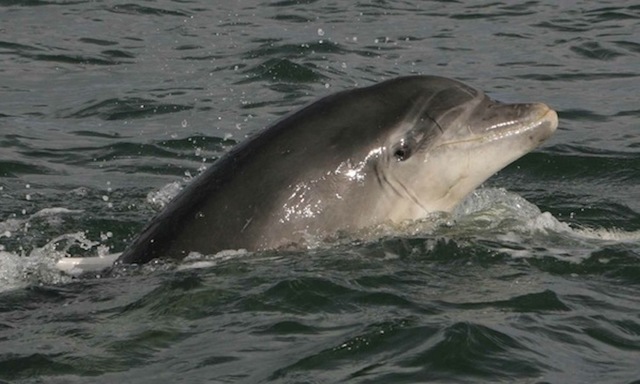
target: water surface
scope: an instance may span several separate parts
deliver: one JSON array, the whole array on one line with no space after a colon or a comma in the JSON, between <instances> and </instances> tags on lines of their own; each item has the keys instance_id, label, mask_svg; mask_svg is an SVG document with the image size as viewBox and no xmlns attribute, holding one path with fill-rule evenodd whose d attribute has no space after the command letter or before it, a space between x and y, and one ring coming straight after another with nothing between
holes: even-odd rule
<instances>
[{"instance_id":1,"label":"water surface","mask_svg":"<svg viewBox=\"0 0 640 384\"><path fill-rule=\"evenodd\" d=\"M640 86L640 6L631 1L582 1L469 4L437 1L265 2L146 1L142 2L0 0L0 285L0 381L24 383L115 382L342 382L365 383L467 382L640 383L640 149L638 93ZM458 78L505 102L544 101L560 113L559 131L547 144L503 170L464 203L447 224L432 233L387 237L372 243L352 242L306 252L216 255L199 264L156 265L110 277L71 278L54 268L58 257L119 252L171 195L235 144L294 109L329 93L409 74L430 74Z\"/></svg>"}]
</instances>

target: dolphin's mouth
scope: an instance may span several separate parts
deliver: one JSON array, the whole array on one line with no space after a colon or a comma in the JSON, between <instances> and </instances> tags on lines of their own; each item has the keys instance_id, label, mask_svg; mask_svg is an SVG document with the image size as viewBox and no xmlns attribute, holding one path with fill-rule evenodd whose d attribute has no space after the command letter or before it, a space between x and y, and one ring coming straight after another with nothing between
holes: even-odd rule
<instances>
[{"instance_id":1,"label":"dolphin's mouth","mask_svg":"<svg viewBox=\"0 0 640 384\"><path fill-rule=\"evenodd\" d=\"M437 147L453 146L457 144L484 144L496 141L501 141L529 134L531 139L537 142L536 144L542 143L554 133L558 125L558 117L556 112L545 104L541 103L535 103L531 104L505 104L500 107L518 112L513 114L513 118L500 121L483 127L471 126L467 126L467 133L464 138L449 140L440 143Z\"/></svg>"},{"instance_id":2,"label":"dolphin's mouth","mask_svg":"<svg viewBox=\"0 0 640 384\"><path fill-rule=\"evenodd\" d=\"M558 117L556 112L545 104L540 103L526 105L530 107L530 112L519 118L498 123L486 129L486 133L477 138L483 142L489 142L499 140L504 140L513 136L519 136L529 132L534 133L539 137L539 141L542 142L552 135L556 129L558 124Z\"/></svg>"}]
</instances>

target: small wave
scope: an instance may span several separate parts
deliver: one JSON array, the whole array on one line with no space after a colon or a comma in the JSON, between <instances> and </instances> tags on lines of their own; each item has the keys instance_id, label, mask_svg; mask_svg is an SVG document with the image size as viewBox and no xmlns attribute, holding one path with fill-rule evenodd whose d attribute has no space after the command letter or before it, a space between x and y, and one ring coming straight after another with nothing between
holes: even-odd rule
<instances>
[{"instance_id":1,"label":"small wave","mask_svg":"<svg viewBox=\"0 0 640 384\"><path fill-rule=\"evenodd\" d=\"M587 59L595 59L604 61L608 61L613 60L620 56L623 56L624 54L616 51L602 46L597 42L587 42L570 48L572 51Z\"/></svg>"},{"instance_id":2,"label":"small wave","mask_svg":"<svg viewBox=\"0 0 640 384\"><path fill-rule=\"evenodd\" d=\"M567 232L572 230L569 225L558 220L548 212L542 212L536 205L531 203L519 195L501 188L482 188L471 193L453 212L451 217L455 223L454 227L456 231L480 233L484 232L511 233L527 233L544 231Z\"/></svg>"},{"instance_id":3,"label":"small wave","mask_svg":"<svg viewBox=\"0 0 640 384\"><path fill-rule=\"evenodd\" d=\"M303 64L299 64L287 59L270 59L247 71L251 78L246 82L252 82L258 79L266 80L272 82L299 83L311 83L319 81L325 77L318 72L318 68L313 64L307 63Z\"/></svg>"},{"instance_id":4,"label":"small wave","mask_svg":"<svg viewBox=\"0 0 640 384\"><path fill-rule=\"evenodd\" d=\"M321 54L343 54L348 52L340 44L330 41L318 40L300 44L276 44L276 41L265 41L258 47L248 51L243 55L245 59L266 58L270 58L279 57L283 58L300 57L305 57L320 53Z\"/></svg>"},{"instance_id":5,"label":"small wave","mask_svg":"<svg viewBox=\"0 0 640 384\"><path fill-rule=\"evenodd\" d=\"M583 229L573 229L574 233L587 239L600 240L608 242L621 243L635 243L640 242L640 231L629 231L629 232L618 229L609 229L599 228L595 229L591 228L585 228Z\"/></svg>"},{"instance_id":6,"label":"small wave","mask_svg":"<svg viewBox=\"0 0 640 384\"><path fill-rule=\"evenodd\" d=\"M136 98L115 98L99 101L90 101L86 107L71 113L62 116L66 118L77 118L98 117L107 120L123 120L141 118L161 114L173 113L193 109L194 106L162 103L150 99Z\"/></svg>"},{"instance_id":7,"label":"small wave","mask_svg":"<svg viewBox=\"0 0 640 384\"><path fill-rule=\"evenodd\" d=\"M55 172L51 169L40 165L28 164L21 161L9 160L2 160L0 163L0 177L11 177L16 178L22 175L34 174L38 175L47 174L51 174Z\"/></svg>"},{"instance_id":8,"label":"small wave","mask_svg":"<svg viewBox=\"0 0 640 384\"><path fill-rule=\"evenodd\" d=\"M145 6L130 3L128 4L115 5L108 10L115 13L120 13L136 15L136 14L158 16L171 16L188 17L189 13L179 10L172 10L155 7Z\"/></svg>"},{"instance_id":9,"label":"small wave","mask_svg":"<svg viewBox=\"0 0 640 384\"><path fill-rule=\"evenodd\" d=\"M470 238L498 251L508 254L516 258L546 257L551 256L560 261L579 263L589 259L599 251L613 244L626 243L636 243L640 238L640 231L626 231L608 228L588 228L562 222L548 212L543 212L536 206L517 194L503 189L486 188L474 191L452 214L453 225L440 227L435 234L454 238Z\"/></svg>"}]
</instances>

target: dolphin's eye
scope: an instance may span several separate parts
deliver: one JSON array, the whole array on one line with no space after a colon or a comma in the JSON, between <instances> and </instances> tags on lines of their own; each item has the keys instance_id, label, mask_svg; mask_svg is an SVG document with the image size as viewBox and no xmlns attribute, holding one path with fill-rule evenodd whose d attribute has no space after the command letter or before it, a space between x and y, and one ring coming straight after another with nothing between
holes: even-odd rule
<instances>
[{"instance_id":1,"label":"dolphin's eye","mask_svg":"<svg viewBox=\"0 0 640 384\"><path fill-rule=\"evenodd\" d=\"M411 155L411 149L407 143L403 140L395 151L394 153L394 157L399 161L404 161L408 159Z\"/></svg>"}]
</instances>

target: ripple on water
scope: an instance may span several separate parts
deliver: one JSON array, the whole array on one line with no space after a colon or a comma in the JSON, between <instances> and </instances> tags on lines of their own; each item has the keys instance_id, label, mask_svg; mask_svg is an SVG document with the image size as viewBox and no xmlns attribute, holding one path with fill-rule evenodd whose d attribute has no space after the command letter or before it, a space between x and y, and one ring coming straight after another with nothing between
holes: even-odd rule
<instances>
[{"instance_id":1,"label":"ripple on water","mask_svg":"<svg viewBox=\"0 0 640 384\"><path fill-rule=\"evenodd\" d=\"M492 3L401 1L327 2L308 0L220 2L159 0L154 2L0 0L0 129L0 241L0 380L22 382L207 382L469 382L638 383L640 254L638 102L640 5L631 0L612 2L497 1ZM298 252L232 253L233 257L202 256L201 263L124 268L111 278L62 276L51 264L66 251L79 255L96 255L98 246L120 251L159 208L158 203L235 144L235 140L261 129L279 116L328 93L415 72L461 78L501 100L541 100L559 111L560 127L548 145L519 160L487 182L488 188L481 189L452 216L437 216L438 228L412 227L401 235L382 228L371 241L341 239L327 248Z\"/></svg>"}]
</instances>

